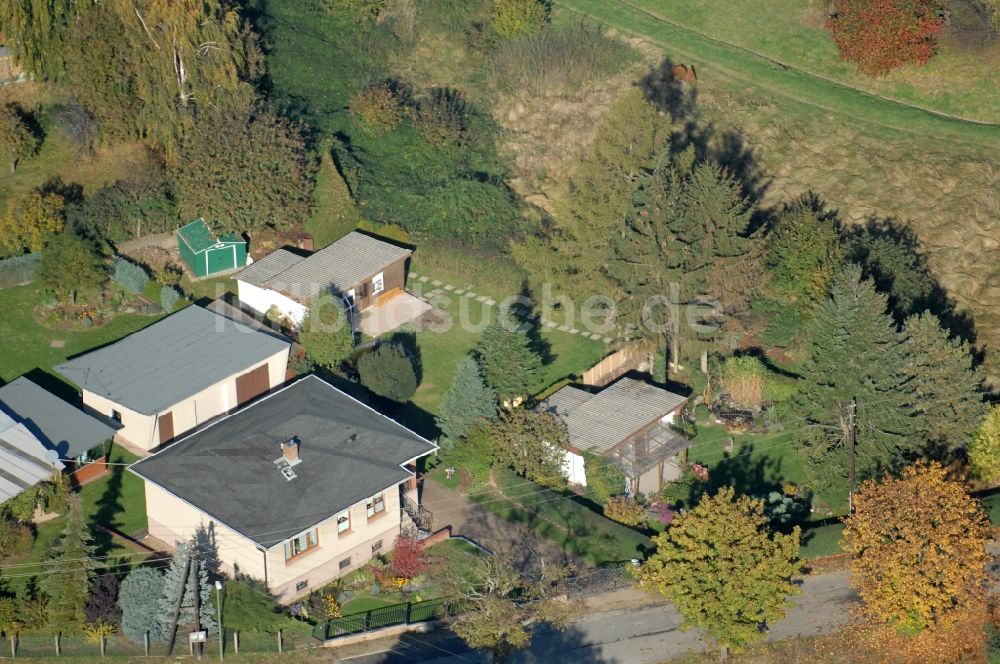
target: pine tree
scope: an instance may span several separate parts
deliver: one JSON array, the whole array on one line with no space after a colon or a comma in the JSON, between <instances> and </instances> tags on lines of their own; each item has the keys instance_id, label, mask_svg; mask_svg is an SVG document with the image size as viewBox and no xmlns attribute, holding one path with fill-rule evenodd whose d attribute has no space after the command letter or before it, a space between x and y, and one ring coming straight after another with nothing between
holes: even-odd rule
<instances>
[{"instance_id":1,"label":"pine tree","mask_svg":"<svg viewBox=\"0 0 1000 664\"><path fill-rule=\"evenodd\" d=\"M144 638L147 633L151 641L160 640L162 632L159 607L164 590L164 574L158 570L150 567L141 567L129 573L122 582L119 590L117 603L122 612L121 623L123 633L133 641L141 643Z\"/></svg>"},{"instance_id":2,"label":"pine tree","mask_svg":"<svg viewBox=\"0 0 1000 664\"><path fill-rule=\"evenodd\" d=\"M50 557L54 563L54 572L43 577L42 588L48 597L49 624L61 630L82 626L86 618L85 610L90 584L94 574L94 564L89 560L96 548L91 544L92 539L86 524L79 495L75 494L69 498L69 507L64 530L51 549Z\"/></svg>"},{"instance_id":3,"label":"pine tree","mask_svg":"<svg viewBox=\"0 0 1000 664\"><path fill-rule=\"evenodd\" d=\"M542 357L532 348L531 339L523 328L530 323L517 321L509 317L505 321L499 318L484 329L474 351L484 379L501 400L508 401L524 396L538 383L543 365Z\"/></svg>"},{"instance_id":4,"label":"pine tree","mask_svg":"<svg viewBox=\"0 0 1000 664\"><path fill-rule=\"evenodd\" d=\"M812 463L818 483L845 488L849 472L848 444L849 426L848 409L853 399L857 398L857 470L859 478L870 476L883 467L891 466L899 460L901 451L915 447L919 444L912 436L912 389L908 384L903 338L887 313L887 301L870 280L862 280L860 267L851 264L832 278L830 297L818 306L809 331L809 356L802 368L803 386L794 399L795 409L804 417L806 426L798 441Z\"/></svg>"},{"instance_id":5,"label":"pine tree","mask_svg":"<svg viewBox=\"0 0 1000 664\"><path fill-rule=\"evenodd\" d=\"M969 347L964 341L950 338L934 314L926 313L906 319L904 330L906 338L904 350L907 356L907 367L914 400L914 434L924 444L927 451L939 455L952 453L967 446L987 412L987 404L983 401L980 389L982 381L981 374L973 365Z\"/></svg>"},{"instance_id":6,"label":"pine tree","mask_svg":"<svg viewBox=\"0 0 1000 664\"><path fill-rule=\"evenodd\" d=\"M459 363L453 383L443 397L436 420L438 426L448 441L453 442L463 439L477 420L494 421L497 416L497 392L485 384L478 366L472 357L466 356Z\"/></svg>"},{"instance_id":7,"label":"pine tree","mask_svg":"<svg viewBox=\"0 0 1000 664\"><path fill-rule=\"evenodd\" d=\"M215 628L211 603L211 590L206 571L196 555L192 560L192 565L185 587L178 624L178 633L182 626L193 627L195 622L194 615L195 596L196 588L200 593L200 617L201 629L213 632ZM163 590L158 606L160 630L163 638L168 639L177 599L188 558L192 553L189 543L177 543L172 561L163 578Z\"/></svg>"}]
</instances>

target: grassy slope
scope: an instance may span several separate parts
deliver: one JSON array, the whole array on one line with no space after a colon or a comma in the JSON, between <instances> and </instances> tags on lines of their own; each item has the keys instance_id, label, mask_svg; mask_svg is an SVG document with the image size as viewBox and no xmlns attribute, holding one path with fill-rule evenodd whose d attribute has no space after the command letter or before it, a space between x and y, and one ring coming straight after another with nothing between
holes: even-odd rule
<instances>
[{"instance_id":1,"label":"grassy slope","mask_svg":"<svg viewBox=\"0 0 1000 664\"><path fill-rule=\"evenodd\" d=\"M668 46L671 53L681 56L687 62L702 63L701 72L724 77L736 84L751 85L757 94L774 97L790 112L805 112L819 110L843 116L877 131L898 138L900 134L916 137L929 137L980 146L995 146L1000 144L1000 127L983 126L943 117L921 110L878 98L848 86L838 85L801 71L786 69L765 59L660 20L649 10L654 3L641 0L642 9L619 1L595 0L558 0L558 5L579 14L599 20L611 27L645 37L659 46Z\"/></svg>"},{"instance_id":2,"label":"grassy slope","mask_svg":"<svg viewBox=\"0 0 1000 664\"><path fill-rule=\"evenodd\" d=\"M1000 80L994 75L1000 59L1000 50L994 45L982 51L944 48L924 66L905 66L882 78L874 78L858 73L853 65L842 60L828 31L824 29L825 13L817 3L805 3L800 0L731 0L723 4L706 0L630 0L631 4L653 12L680 25L721 40L751 49L791 65L863 90L933 110L989 122L1000 122Z\"/></svg>"}]
</instances>

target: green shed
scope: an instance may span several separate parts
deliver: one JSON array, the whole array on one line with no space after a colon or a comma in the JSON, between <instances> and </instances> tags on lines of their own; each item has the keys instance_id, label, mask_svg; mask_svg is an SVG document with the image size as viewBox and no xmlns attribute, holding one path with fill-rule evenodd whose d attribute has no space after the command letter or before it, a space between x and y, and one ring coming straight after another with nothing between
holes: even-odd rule
<instances>
[{"instance_id":1,"label":"green shed","mask_svg":"<svg viewBox=\"0 0 1000 664\"><path fill-rule=\"evenodd\" d=\"M235 234L224 235L217 238L213 235L202 217L177 230L179 253L196 277L207 277L222 272L230 271L244 267L247 261L247 246L245 241Z\"/></svg>"}]
</instances>

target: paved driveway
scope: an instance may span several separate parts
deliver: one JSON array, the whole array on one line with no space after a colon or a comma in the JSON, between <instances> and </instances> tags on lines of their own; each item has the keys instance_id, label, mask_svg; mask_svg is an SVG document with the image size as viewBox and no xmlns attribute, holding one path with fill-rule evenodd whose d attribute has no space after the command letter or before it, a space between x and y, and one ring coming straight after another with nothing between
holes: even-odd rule
<instances>
[{"instance_id":1,"label":"paved driveway","mask_svg":"<svg viewBox=\"0 0 1000 664\"><path fill-rule=\"evenodd\" d=\"M421 504L432 513L434 531L451 524L453 535L462 535L494 553L510 552L516 567L525 571L536 570L542 559L547 563L572 564L580 570L589 566L585 561L570 555L554 543L538 536L526 526L508 521L472 502L460 493L447 488L431 479L424 479L422 486ZM478 492L484 489L474 489Z\"/></svg>"}]
</instances>

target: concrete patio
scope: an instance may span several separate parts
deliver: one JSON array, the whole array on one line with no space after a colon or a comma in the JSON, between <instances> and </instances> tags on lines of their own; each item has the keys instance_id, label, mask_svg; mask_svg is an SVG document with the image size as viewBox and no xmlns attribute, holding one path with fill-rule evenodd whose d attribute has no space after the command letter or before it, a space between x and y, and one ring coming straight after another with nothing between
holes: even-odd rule
<instances>
[{"instance_id":1,"label":"concrete patio","mask_svg":"<svg viewBox=\"0 0 1000 664\"><path fill-rule=\"evenodd\" d=\"M432 309L430 304L405 291L401 290L362 313L360 324L361 331L366 335L374 338L378 337L399 327L406 323L416 320Z\"/></svg>"}]
</instances>

